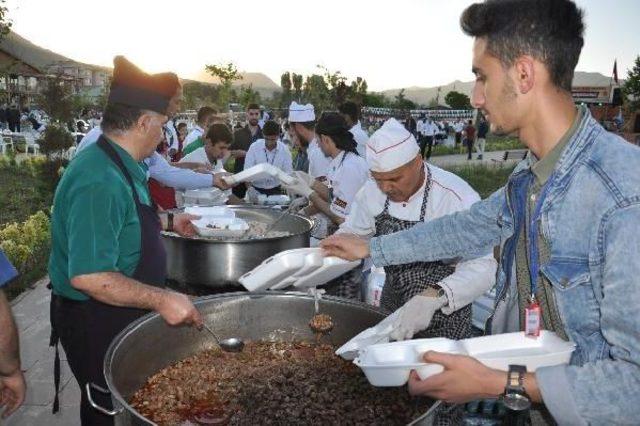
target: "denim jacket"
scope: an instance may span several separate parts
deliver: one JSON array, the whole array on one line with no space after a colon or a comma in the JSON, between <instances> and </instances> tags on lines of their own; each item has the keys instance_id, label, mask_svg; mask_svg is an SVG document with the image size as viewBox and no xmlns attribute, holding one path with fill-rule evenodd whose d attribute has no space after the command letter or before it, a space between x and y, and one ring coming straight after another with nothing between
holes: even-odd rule
<instances>
[{"instance_id":1,"label":"denim jacket","mask_svg":"<svg viewBox=\"0 0 640 426\"><path fill-rule=\"evenodd\" d=\"M536 378L546 406L559 424L637 424L640 420L640 239L640 149L607 132L586 111L577 131L561 155L554 172L555 177L542 206L539 226L552 249L549 262L541 266L541 271L553 286L555 298L566 333L577 346L569 365L538 368ZM486 199L475 204L468 210L416 225L410 230L372 239L370 243L371 257L377 266L459 257L466 258L474 257L497 245L501 246L501 257L496 279L496 303L494 313L488 324L491 333L519 331L519 317L514 269L517 234L522 225L527 188L533 178L528 160L524 160L516 168L505 186Z\"/></svg>"}]
</instances>

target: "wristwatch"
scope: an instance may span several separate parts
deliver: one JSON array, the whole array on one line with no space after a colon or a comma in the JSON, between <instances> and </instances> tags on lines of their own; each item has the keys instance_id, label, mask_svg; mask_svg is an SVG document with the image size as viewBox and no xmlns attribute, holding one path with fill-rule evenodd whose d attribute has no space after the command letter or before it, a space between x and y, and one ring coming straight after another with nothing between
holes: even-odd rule
<instances>
[{"instance_id":1,"label":"wristwatch","mask_svg":"<svg viewBox=\"0 0 640 426\"><path fill-rule=\"evenodd\" d=\"M503 399L504 404L507 409L512 411L521 412L528 410L531 406L531 401L524 388L524 376L526 372L526 366L520 365L509 365L508 372L507 382Z\"/></svg>"}]
</instances>

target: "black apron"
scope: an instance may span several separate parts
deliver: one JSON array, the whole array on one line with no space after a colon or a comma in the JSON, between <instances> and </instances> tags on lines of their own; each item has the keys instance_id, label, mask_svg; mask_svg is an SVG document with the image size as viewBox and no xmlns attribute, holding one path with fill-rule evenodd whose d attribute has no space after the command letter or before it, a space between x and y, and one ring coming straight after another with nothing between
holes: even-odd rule
<instances>
[{"instance_id":1,"label":"black apron","mask_svg":"<svg viewBox=\"0 0 640 426\"><path fill-rule=\"evenodd\" d=\"M113 425L113 418L105 415L92 408L87 401L85 387L88 381L107 389L103 371L104 356L111 342L126 326L148 312L142 309L119 307L106 304L90 298L88 301L75 301L52 294L51 309L52 334L50 344L56 347L56 358L54 366L54 380L56 387L56 395L53 409L54 413L59 409L58 395L60 372L59 357L57 351L57 344L59 340L66 353L69 365L80 387L81 393L81 420L83 425ZM115 149L101 136L97 144L119 168L131 187L141 229L141 247L139 261L131 278L148 285L161 288L165 286L166 274L166 253L160 236L161 226L156 206L152 201L152 207L141 203L131 177ZM105 408L111 409L112 405L108 395L93 394L94 400Z\"/></svg>"},{"instance_id":2,"label":"black apron","mask_svg":"<svg viewBox=\"0 0 640 426\"><path fill-rule=\"evenodd\" d=\"M414 296L419 294L430 287L438 289L437 283L454 272L455 267L439 262L417 262L400 265L384 266L386 276L380 303L382 308L390 312L394 312L401 307ZM468 305L447 316L439 310L435 312L428 328L413 337L417 338L444 337L457 340L471 337L471 305ZM390 215L388 211L390 202L387 197L383 211L375 218L376 236L387 235L411 228L416 224L424 221L431 184L431 174L427 165L426 183L419 221L401 220ZM434 425L452 425L462 423L463 407L453 404L444 404L436 410Z\"/></svg>"}]
</instances>

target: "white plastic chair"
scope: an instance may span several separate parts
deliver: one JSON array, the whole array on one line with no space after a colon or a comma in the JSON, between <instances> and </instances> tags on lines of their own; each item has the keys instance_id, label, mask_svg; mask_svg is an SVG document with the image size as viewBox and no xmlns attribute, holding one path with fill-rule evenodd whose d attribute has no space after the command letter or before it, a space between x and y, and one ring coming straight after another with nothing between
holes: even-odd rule
<instances>
[{"instance_id":1,"label":"white plastic chair","mask_svg":"<svg viewBox=\"0 0 640 426\"><path fill-rule=\"evenodd\" d=\"M29 154L31 150L31 152L34 156L38 154L40 146L35 141L35 137L30 133L24 133L24 137L26 142L26 153Z\"/></svg>"},{"instance_id":2,"label":"white plastic chair","mask_svg":"<svg viewBox=\"0 0 640 426\"><path fill-rule=\"evenodd\" d=\"M15 150L14 146L13 141L10 137L1 137L0 140L0 151L3 155L7 153L7 150L10 146L11 150Z\"/></svg>"}]
</instances>

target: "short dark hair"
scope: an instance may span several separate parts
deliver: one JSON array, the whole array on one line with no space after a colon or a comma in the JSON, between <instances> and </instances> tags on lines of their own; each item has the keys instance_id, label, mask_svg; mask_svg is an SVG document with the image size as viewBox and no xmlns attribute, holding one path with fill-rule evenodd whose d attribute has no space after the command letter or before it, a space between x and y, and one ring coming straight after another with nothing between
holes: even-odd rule
<instances>
[{"instance_id":1,"label":"short dark hair","mask_svg":"<svg viewBox=\"0 0 640 426\"><path fill-rule=\"evenodd\" d=\"M248 110L255 109L260 110L260 106L256 103L251 103L247 105L246 110Z\"/></svg>"},{"instance_id":2,"label":"short dark hair","mask_svg":"<svg viewBox=\"0 0 640 426\"><path fill-rule=\"evenodd\" d=\"M267 120L262 128L262 132L264 136L279 136L280 134L280 128L278 124L274 121L272 120Z\"/></svg>"},{"instance_id":3,"label":"short dark hair","mask_svg":"<svg viewBox=\"0 0 640 426\"><path fill-rule=\"evenodd\" d=\"M349 101L342 103L338 108L338 111L342 114L349 116L352 122L355 123L359 120L360 109L356 103Z\"/></svg>"},{"instance_id":4,"label":"short dark hair","mask_svg":"<svg viewBox=\"0 0 640 426\"><path fill-rule=\"evenodd\" d=\"M338 113L332 112L324 112L321 116L316 126L316 133L319 135L325 135L330 137L338 149L358 155L356 148L357 144L351 132L344 117Z\"/></svg>"},{"instance_id":5,"label":"short dark hair","mask_svg":"<svg viewBox=\"0 0 640 426\"><path fill-rule=\"evenodd\" d=\"M545 64L554 85L566 91L571 91L573 76L584 42L583 36L584 30L583 11L571 0L486 0L485 2L472 4L461 15L460 22L461 28L467 35L475 37L486 37L488 51L495 56L506 66L511 66L518 57L526 54Z\"/></svg>"},{"instance_id":6,"label":"short dark hair","mask_svg":"<svg viewBox=\"0 0 640 426\"><path fill-rule=\"evenodd\" d=\"M138 107L116 103L110 103L105 106L101 123L101 128L104 133L116 133L128 130L134 126L138 120L146 111Z\"/></svg>"},{"instance_id":7,"label":"short dark hair","mask_svg":"<svg viewBox=\"0 0 640 426\"><path fill-rule=\"evenodd\" d=\"M299 124L309 130L314 130L316 125L315 121L311 121L307 122L291 122L289 123L293 125L295 124Z\"/></svg>"},{"instance_id":8,"label":"short dark hair","mask_svg":"<svg viewBox=\"0 0 640 426\"><path fill-rule=\"evenodd\" d=\"M233 136L231 131L227 125L222 123L215 123L207 130L206 138L214 145L222 142L230 144L233 140Z\"/></svg>"},{"instance_id":9,"label":"short dark hair","mask_svg":"<svg viewBox=\"0 0 640 426\"><path fill-rule=\"evenodd\" d=\"M179 122L181 123L178 123L177 128L180 129L180 128L187 127L187 123L183 122Z\"/></svg>"},{"instance_id":10,"label":"short dark hair","mask_svg":"<svg viewBox=\"0 0 640 426\"><path fill-rule=\"evenodd\" d=\"M201 123L204 119L213 114L217 114L217 110L209 106L203 106L198 110L197 115L197 121Z\"/></svg>"}]
</instances>

